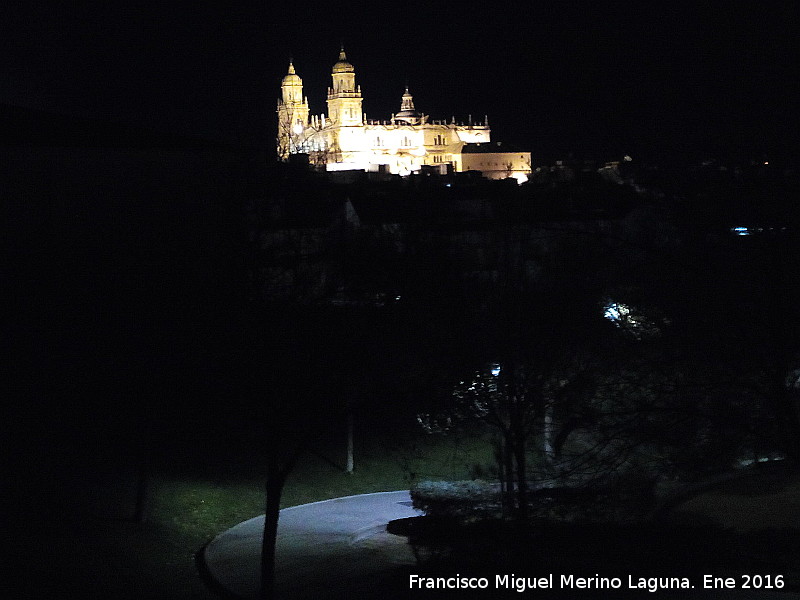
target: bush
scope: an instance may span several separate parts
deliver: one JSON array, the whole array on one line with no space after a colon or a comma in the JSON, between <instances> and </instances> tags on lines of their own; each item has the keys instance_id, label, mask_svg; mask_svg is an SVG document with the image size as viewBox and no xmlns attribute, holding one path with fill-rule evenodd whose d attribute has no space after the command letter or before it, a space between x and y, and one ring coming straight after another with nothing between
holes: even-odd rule
<instances>
[{"instance_id":1,"label":"bush","mask_svg":"<svg viewBox=\"0 0 800 600\"><path fill-rule=\"evenodd\" d=\"M411 490L411 496L414 508L420 510L428 516L468 521L499 516L501 509L501 503L498 489L483 480L450 482L442 481L423 481L413 486Z\"/></svg>"},{"instance_id":2,"label":"bush","mask_svg":"<svg viewBox=\"0 0 800 600\"><path fill-rule=\"evenodd\" d=\"M438 572L460 572L491 573L535 571L548 572L569 572L648 573L654 576L672 576L676 573L690 577L723 570L740 569L735 538L717 526L682 525L672 522L651 523L571 522L544 519L523 523L490 519L469 523L446 522L428 517L418 517L406 527L410 545L420 567ZM783 561L780 568L789 569Z\"/></svg>"}]
</instances>

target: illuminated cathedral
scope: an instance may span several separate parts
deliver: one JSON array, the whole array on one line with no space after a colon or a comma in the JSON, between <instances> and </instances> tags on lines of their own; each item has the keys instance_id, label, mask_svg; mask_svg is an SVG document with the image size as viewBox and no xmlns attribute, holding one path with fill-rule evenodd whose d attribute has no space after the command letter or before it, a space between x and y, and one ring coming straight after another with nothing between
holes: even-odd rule
<instances>
[{"instance_id":1,"label":"illuminated cathedral","mask_svg":"<svg viewBox=\"0 0 800 600\"><path fill-rule=\"evenodd\" d=\"M313 165L330 170L357 170L407 175L425 168L442 173L480 170L484 176L496 179L510 177L524 182L530 172L530 153L509 150L491 142L487 117L481 122L458 123L454 120L434 120L416 110L412 96L407 87L400 101L400 109L387 120L369 120L363 112L361 87L355 83L355 70L342 48L332 70L332 85L327 92L327 114L311 115L308 101L303 92L303 83L291 62L281 84L282 94L277 106L278 122L277 149L279 159L287 161L292 154L306 154Z\"/></svg>"}]
</instances>

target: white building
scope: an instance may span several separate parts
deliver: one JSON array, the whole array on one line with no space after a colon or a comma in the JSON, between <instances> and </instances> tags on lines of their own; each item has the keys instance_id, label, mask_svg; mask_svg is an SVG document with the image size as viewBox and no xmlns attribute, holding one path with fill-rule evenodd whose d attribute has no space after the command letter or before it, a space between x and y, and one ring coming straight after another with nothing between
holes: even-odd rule
<instances>
[{"instance_id":1,"label":"white building","mask_svg":"<svg viewBox=\"0 0 800 600\"><path fill-rule=\"evenodd\" d=\"M348 170L381 171L406 176L426 165L441 169L442 173L452 170L457 172L474 169L476 162L463 154L464 145L487 144L491 133L486 117L483 122L457 123L453 120L434 120L416 110L412 97L407 88L401 99L400 110L387 120L371 120L363 113L361 88L355 82L355 71L342 49L332 71L332 83L327 96L328 114L311 115L303 84L291 63L281 85L282 96L278 103L278 125L277 148L279 158L286 161L291 154L308 154L312 164L324 165L327 170ZM514 165L513 169L487 169L486 175L495 178L512 176L523 182L530 172L530 153L511 152L513 157L498 157L495 162Z\"/></svg>"}]
</instances>

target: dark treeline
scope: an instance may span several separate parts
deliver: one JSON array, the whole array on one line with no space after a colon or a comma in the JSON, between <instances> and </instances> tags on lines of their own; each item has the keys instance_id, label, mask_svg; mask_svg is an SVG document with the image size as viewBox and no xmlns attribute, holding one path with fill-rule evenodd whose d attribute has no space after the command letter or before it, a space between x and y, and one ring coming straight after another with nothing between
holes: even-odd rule
<instances>
[{"instance_id":1,"label":"dark treeline","mask_svg":"<svg viewBox=\"0 0 800 600\"><path fill-rule=\"evenodd\" d=\"M20 511L36 510L31 497L80 504L86 494L74 493L97 471L155 461L193 464L277 455L281 468L343 414L356 410L383 422L446 409L456 384L495 361L524 366L534 359L589 351L591 341L619 333L633 322L655 324L661 335L647 340L633 327L625 356L701 383L680 399L699 398L697 418L688 428L718 460L709 469L748 452L754 456L796 452L798 323L797 221L798 174L789 164L702 165L674 169L623 162L608 165L562 164L536 170L527 184L483 181L473 175L374 180L365 175L339 181L294 165L270 165L262 153L163 139L159 141L88 135L8 144L2 176L6 259L4 270L11 392L17 401L9 425L16 455ZM585 415L561 414L563 448ZM633 321L604 319L611 305L636 311ZM660 443L675 448L686 438L674 429Z\"/></svg>"},{"instance_id":2,"label":"dark treeline","mask_svg":"<svg viewBox=\"0 0 800 600\"><path fill-rule=\"evenodd\" d=\"M7 225L9 321L16 373L37 411L19 430L43 450L60 435L84 439L62 425L117 430L132 434L131 417L182 428L189 437L197 420L214 422L237 393L224 381L251 367L246 344L269 344L279 356L287 339L316 346L325 328L305 326L316 319L330 326L328 345L339 348L314 358L324 364L348 345L364 348L361 326L343 326L344 336L331 323L388 314L406 338L430 337L430 354L444 356L459 348L479 363L485 352L470 353L462 338L477 340L472 346L485 349L496 332L484 326L486 314L498 311L501 290L516 290L544 306L547 293L594 294L585 300L598 303L605 290L628 286L665 311L677 310L677 288L692 284L705 307L712 298L721 306L695 319L738 318L728 314L740 301L777 303L774 310L753 306L746 320L750 326L781 313L780 331L792 329L796 274L792 265L796 227L789 206L797 196L797 173L785 165L756 164L725 168L712 163L678 171L621 163L605 171L572 164L538 169L526 186L464 178L415 177L409 180L335 182L292 165L270 167L262 154L167 141L154 150L153 141L112 143L107 139L49 140L11 146L3 185ZM730 234L737 226L763 229L747 237ZM253 342L254 320L264 328L264 339ZM38 437L36 424L59 426ZM688 319L691 311L682 306L673 320ZM298 329L292 330L281 311L290 311ZM448 351L435 344L450 340Z\"/></svg>"}]
</instances>

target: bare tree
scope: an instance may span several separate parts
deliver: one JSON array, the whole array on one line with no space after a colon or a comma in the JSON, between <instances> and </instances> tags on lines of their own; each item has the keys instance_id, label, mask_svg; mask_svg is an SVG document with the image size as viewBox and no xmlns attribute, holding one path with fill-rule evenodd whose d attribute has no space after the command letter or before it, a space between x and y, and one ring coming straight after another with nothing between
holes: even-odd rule
<instances>
[{"instance_id":1,"label":"bare tree","mask_svg":"<svg viewBox=\"0 0 800 600\"><path fill-rule=\"evenodd\" d=\"M291 155L302 154L308 156L309 164L318 168L323 168L328 164L337 162L341 160L341 151L335 133L335 122L328 120L314 120L310 123L291 123L287 118L279 119L277 137L277 155L280 160L287 161Z\"/></svg>"}]
</instances>

